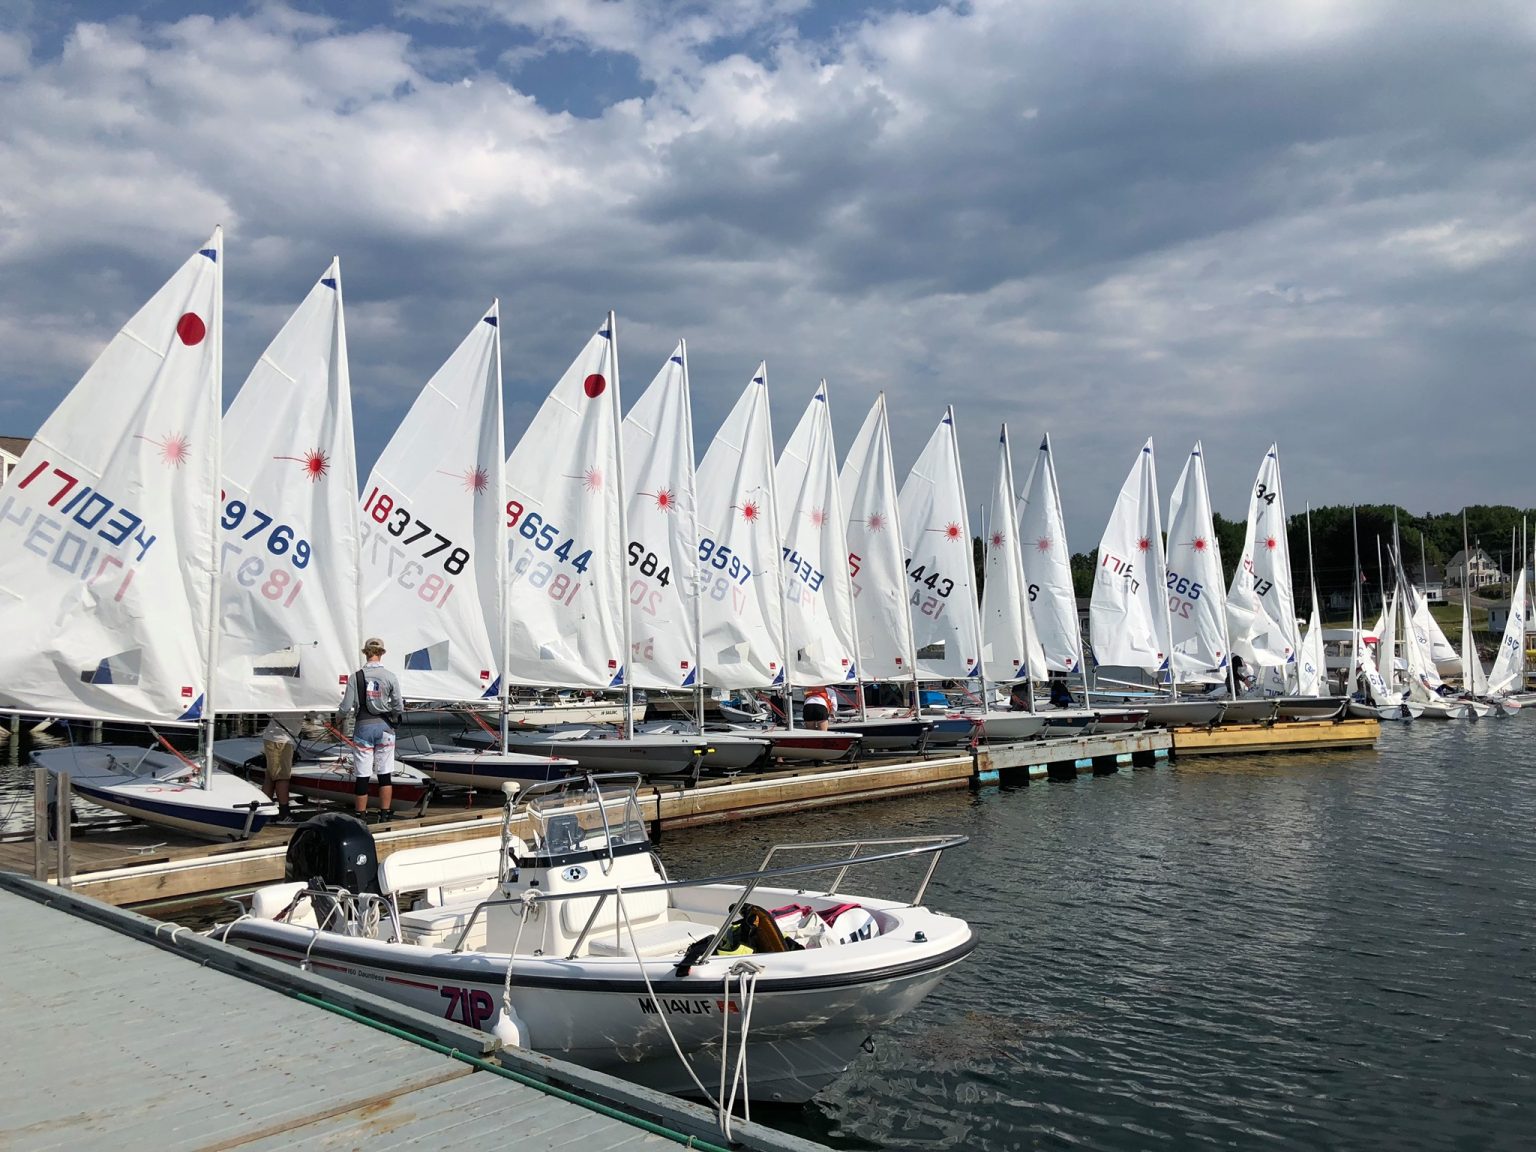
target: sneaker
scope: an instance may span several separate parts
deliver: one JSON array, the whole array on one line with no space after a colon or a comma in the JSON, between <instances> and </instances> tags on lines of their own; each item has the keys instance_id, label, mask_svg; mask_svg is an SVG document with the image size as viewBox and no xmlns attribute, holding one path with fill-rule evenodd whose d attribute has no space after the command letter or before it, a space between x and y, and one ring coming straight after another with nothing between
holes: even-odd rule
<instances>
[{"instance_id":1,"label":"sneaker","mask_svg":"<svg viewBox=\"0 0 1536 1152\"><path fill-rule=\"evenodd\" d=\"M299 824L300 820L290 811L284 810L279 812L278 816L273 823L280 826L293 826Z\"/></svg>"}]
</instances>

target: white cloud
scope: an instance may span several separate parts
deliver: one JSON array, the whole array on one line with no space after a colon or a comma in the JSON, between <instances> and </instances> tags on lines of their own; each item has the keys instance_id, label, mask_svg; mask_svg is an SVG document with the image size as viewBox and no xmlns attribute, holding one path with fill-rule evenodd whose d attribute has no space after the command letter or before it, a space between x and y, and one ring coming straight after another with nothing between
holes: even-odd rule
<instances>
[{"instance_id":1,"label":"white cloud","mask_svg":"<svg viewBox=\"0 0 1536 1152\"><path fill-rule=\"evenodd\" d=\"M511 430L609 307L618 307L631 389L688 336L703 438L712 432L760 356L768 356L783 434L819 376L831 377L838 431L850 436L877 389L889 392L902 466L953 401L982 486L999 418L1023 441L1053 431L1076 547L1090 547L1129 456L1149 432L1172 460L1204 436L1218 508L1235 515L1258 452L1280 437L1297 499L1393 498L1424 507L1515 497L1491 478L1519 474L1525 448L1498 432L1506 459L1488 459L1489 430L1473 406L1438 403L1475 353L1482 395L1511 399L1529 382L1526 323L1532 291L1533 23L1489 6L1454 22L1421 6L1189 3L1145 9L1116 4L993 3L855 16L813 40L800 4L533 3L514 6L435 0L392 27L362 27L273 5L236 16L78 24L51 55L23 35L0 35L0 334L12 379L0 417L23 435L184 250L220 221L229 228L229 378L233 383L334 251L343 256L363 456L371 459L421 383L495 294L503 295ZM632 55L647 85L589 117L557 112L559 91L520 90L519 67L558 52L574 66L546 84L582 84L581 52ZM1392 439L1422 435L1432 410L1437 434L1422 466L1404 474ZM486 31L489 56L429 33L434 17ZM1365 453L1380 481L1370 492L1340 486ZM516 44L489 35L510 10ZM1457 467L1471 443L1489 467Z\"/></svg>"}]
</instances>

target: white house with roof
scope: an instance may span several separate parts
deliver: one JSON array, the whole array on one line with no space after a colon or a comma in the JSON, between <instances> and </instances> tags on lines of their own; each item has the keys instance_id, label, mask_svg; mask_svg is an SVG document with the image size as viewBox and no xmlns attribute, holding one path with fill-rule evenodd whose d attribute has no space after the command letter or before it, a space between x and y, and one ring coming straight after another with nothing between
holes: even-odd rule
<instances>
[{"instance_id":1,"label":"white house with roof","mask_svg":"<svg viewBox=\"0 0 1536 1152\"><path fill-rule=\"evenodd\" d=\"M1459 550L1448 563L1445 570L1446 582L1449 586L1476 589L1503 582L1505 576L1496 561L1479 546L1474 546L1469 553L1465 550Z\"/></svg>"}]
</instances>

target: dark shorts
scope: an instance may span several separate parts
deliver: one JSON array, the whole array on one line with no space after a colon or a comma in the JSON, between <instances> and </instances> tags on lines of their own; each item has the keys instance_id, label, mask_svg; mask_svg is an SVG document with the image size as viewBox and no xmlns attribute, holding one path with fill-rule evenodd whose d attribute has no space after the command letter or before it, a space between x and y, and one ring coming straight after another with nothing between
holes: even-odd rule
<instances>
[{"instance_id":1,"label":"dark shorts","mask_svg":"<svg viewBox=\"0 0 1536 1152\"><path fill-rule=\"evenodd\" d=\"M819 700L808 700L804 703L802 716L805 723L812 723L825 721L829 720L829 713L825 703Z\"/></svg>"}]
</instances>

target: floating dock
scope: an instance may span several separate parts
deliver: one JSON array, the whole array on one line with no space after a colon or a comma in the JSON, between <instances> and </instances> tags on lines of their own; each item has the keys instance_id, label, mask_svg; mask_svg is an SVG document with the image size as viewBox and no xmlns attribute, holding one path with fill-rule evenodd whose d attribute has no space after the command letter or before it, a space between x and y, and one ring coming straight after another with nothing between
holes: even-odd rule
<instances>
[{"instance_id":1,"label":"floating dock","mask_svg":"<svg viewBox=\"0 0 1536 1152\"><path fill-rule=\"evenodd\" d=\"M0 1032L12 1040L3 1063L6 1105L0 1116L0 1147L17 1152L51 1149L274 1150L303 1146L378 1149L407 1147L499 1150L726 1148L773 1152L824 1152L817 1144L736 1119L728 1143L713 1111L523 1049L499 1049L491 1036L143 917L17 876L0 875L0 915L8 926L6 963L0 967Z\"/></svg>"},{"instance_id":2,"label":"floating dock","mask_svg":"<svg viewBox=\"0 0 1536 1152\"><path fill-rule=\"evenodd\" d=\"M1373 748L1380 736L1380 722L1372 717L1340 720L1294 720L1265 725L1243 725L1172 729L1175 757L1222 754L1248 754L1284 751L1354 750Z\"/></svg>"}]
</instances>

